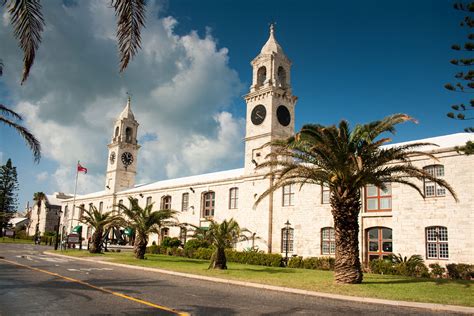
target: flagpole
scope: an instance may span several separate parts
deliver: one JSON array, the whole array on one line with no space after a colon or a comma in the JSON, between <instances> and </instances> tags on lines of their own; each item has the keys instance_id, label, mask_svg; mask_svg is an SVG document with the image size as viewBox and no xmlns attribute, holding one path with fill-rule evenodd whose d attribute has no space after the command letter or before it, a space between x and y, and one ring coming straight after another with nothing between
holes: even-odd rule
<instances>
[{"instance_id":1,"label":"flagpole","mask_svg":"<svg viewBox=\"0 0 474 316\"><path fill-rule=\"evenodd\" d=\"M73 202L72 211L71 226L70 233L72 232L72 228L74 216L75 210L75 204L77 188L78 176L78 166L80 163L80 161L79 160L76 166L76 171L75 184L74 193Z\"/></svg>"}]
</instances>

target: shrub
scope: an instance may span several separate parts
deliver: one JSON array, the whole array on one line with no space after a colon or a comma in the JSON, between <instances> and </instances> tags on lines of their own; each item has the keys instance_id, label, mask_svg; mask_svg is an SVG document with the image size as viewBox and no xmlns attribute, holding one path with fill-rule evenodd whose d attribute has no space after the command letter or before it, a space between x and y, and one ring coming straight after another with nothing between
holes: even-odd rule
<instances>
[{"instance_id":1,"label":"shrub","mask_svg":"<svg viewBox=\"0 0 474 316\"><path fill-rule=\"evenodd\" d=\"M200 248L209 248L210 246L211 245L207 242L202 240L194 239L189 239L184 246L184 250L185 256L192 258L195 256L193 255L196 250Z\"/></svg>"},{"instance_id":2,"label":"shrub","mask_svg":"<svg viewBox=\"0 0 474 316\"><path fill-rule=\"evenodd\" d=\"M474 265L465 264L461 263L457 264L452 263L454 264L448 264L447 263L446 268L448 272L448 276L453 279L460 279L469 280L473 278L474 278Z\"/></svg>"},{"instance_id":3,"label":"shrub","mask_svg":"<svg viewBox=\"0 0 474 316\"><path fill-rule=\"evenodd\" d=\"M211 257L214 251L214 249L212 248L199 248L193 252L193 254L192 258L196 259L200 259L209 260Z\"/></svg>"},{"instance_id":4,"label":"shrub","mask_svg":"<svg viewBox=\"0 0 474 316\"><path fill-rule=\"evenodd\" d=\"M306 269L327 270L334 270L335 258L331 257L308 257L303 260L303 265L302 267Z\"/></svg>"},{"instance_id":5,"label":"shrub","mask_svg":"<svg viewBox=\"0 0 474 316\"><path fill-rule=\"evenodd\" d=\"M161 253L161 249L160 249L161 247L155 244L156 245L151 244L153 245L147 247L146 249L146 253L155 254L159 254Z\"/></svg>"},{"instance_id":6,"label":"shrub","mask_svg":"<svg viewBox=\"0 0 474 316\"><path fill-rule=\"evenodd\" d=\"M181 246L181 242L178 238L174 237L166 237L162 239L161 246L167 248L176 248L180 246Z\"/></svg>"},{"instance_id":7,"label":"shrub","mask_svg":"<svg viewBox=\"0 0 474 316\"><path fill-rule=\"evenodd\" d=\"M429 266L431 270L431 275L434 277L438 278L442 278L446 271L447 270L443 267L442 267L437 263L433 263L429 265Z\"/></svg>"},{"instance_id":8,"label":"shrub","mask_svg":"<svg viewBox=\"0 0 474 316\"><path fill-rule=\"evenodd\" d=\"M377 259L375 260L371 260L369 264L371 272L377 274L395 274L396 272L391 261L386 260L382 259Z\"/></svg>"},{"instance_id":9,"label":"shrub","mask_svg":"<svg viewBox=\"0 0 474 316\"><path fill-rule=\"evenodd\" d=\"M299 256L294 256L290 258L288 264L286 265L290 268L302 268L304 267L303 262L303 257Z\"/></svg>"},{"instance_id":10,"label":"shrub","mask_svg":"<svg viewBox=\"0 0 474 316\"><path fill-rule=\"evenodd\" d=\"M397 255L393 254L389 257L392 262L395 274L399 275L415 277L429 277L429 271L424 262L424 261L420 255L413 255L407 258L407 256L403 257L399 254Z\"/></svg>"}]
</instances>

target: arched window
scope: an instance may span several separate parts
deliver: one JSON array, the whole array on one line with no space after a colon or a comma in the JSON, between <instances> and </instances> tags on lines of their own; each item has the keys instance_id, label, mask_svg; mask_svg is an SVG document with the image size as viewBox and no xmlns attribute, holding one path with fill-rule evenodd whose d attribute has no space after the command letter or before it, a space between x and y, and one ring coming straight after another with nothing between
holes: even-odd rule
<instances>
[{"instance_id":1,"label":"arched window","mask_svg":"<svg viewBox=\"0 0 474 316\"><path fill-rule=\"evenodd\" d=\"M286 72L284 68L285 67L279 66L278 69L277 74L278 82L278 86L283 88L286 87Z\"/></svg>"},{"instance_id":2,"label":"arched window","mask_svg":"<svg viewBox=\"0 0 474 316\"><path fill-rule=\"evenodd\" d=\"M131 143L132 141L132 135L133 133L131 128L129 127L127 127L125 131L126 133L126 141L127 143Z\"/></svg>"},{"instance_id":3,"label":"arched window","mask_svg":"<svg viewBox=\"0 0 474 316\"><path fill-rule=\"evenodd\" d=\"M119 127L117 126L115 130L115 137L119 136Z\"/></svg>"},{"instance_id":4,"label":"arched window","mask_svg":"<svg viewBox=\"0 0 474 316\"><path fill-rule=\"evenodd\" d=\"M281 252L283 253L287 253L287 249L289 253L292 253L294 248L293 249L294 237L294 229L290 227L288 228L285 228L287 227L281 229Z\"/></svg>"},{"instance_id":5,"label":"arched window","mask_svg":"<svg viewBox=\"0 0 474 316\"><path fill-rule=\"evenodd\" d=\"M160 243L165 239L163 238L169 237L169 228L165 227L163 228L161 228L160 233Z\"/></svg>"},{"instance_id":6,"label":"arched window","mask_svg":"<svg viewBox=\"0 0 474 316\"><path fill-rule=\"evenodd\" d=\"M334 255L335 253L335 232L334 228L330 227L325 227L321 229L321 254L326 255Z\"/></svg>"},{"instance_id":7,"label":"arched window","mask_svg":"<svg viewBox=\"0 0 474 316\"><path fill-rule=\"evenodd\" d=\"M215 202L215 192L211 191L210 191L203 193L202 204L202 217L212 217L214 216Z\"/></svg>"},{"instance_id":8,"label":"arched window","mask_svg":"<svg viewBox=\"0 0 474 316\"><path fill-rule=\"evenodd\" d=\"M432 226L426 228L426 255L427 259L449 259L448 236L448 232L447 227L441 226Z\"/></svg>"},{"instance_id":9,"label":"arched window","mask_svg":"<svg viewBox=\"0 0 474 316\"><path fill-rule=\"evenodd\" d=\"M383 227L376 227L367 229L366 233L367 251L367 255L368 261L370 261L381 258L388 258L389 255L392 254L392 229Z\"/></svg>"},{"instance_id":10,"label":"arched window","mask_svg":"<svg viewBox=\"0 0 474 316\"><path fill-rule=\"evenodd\" d=\"M266 68L267 67L263 66L259 68L257 72L257 86L261 86L265 83L266 77Z\"/></svg>"},{"instance_id":11,"label":"arched window","mask_svg":"<svg viewBox=\"0 0 474 316\"><path fill-rule=\"evenodd\" d=\"M229 190L229 209L236 209L238 206L238 188L234 187Z\"/></svg>"},{"instance_id":12,"label":"arched window","mask_svg":"<svg viewBox=\"0 0 474 316\"><path fill-rule=\"evenodd\" d=\"M146 199L146 206L149 206L152 202L152 197L150 196L149 195Z\"/></svg>"},{"instance_id":13,"label":"arched window","mask_svg":"<svg viewBox=\"0 0 474 316\"><path fill-rule=\"evenodd\" d=\"M434 197L445 196L446 194L446 189L443 187L430 180L425 178L424 183L424 192L426 197ZM444 166L442 165L431 165L423 168L424 171L428 173L432 176L436 178L440 178L444 177Z\"/></svg>"},{"instance_id":14,"label":"arched window","mask_svg":"<svg viewBox=\"0 0 474 316\"><path fill-rule=\"evenodd\" d=\"M171 208L171 196L167 195L161 198L161 209L164 210L170 210Z\"/></svg>"}]
</instances>

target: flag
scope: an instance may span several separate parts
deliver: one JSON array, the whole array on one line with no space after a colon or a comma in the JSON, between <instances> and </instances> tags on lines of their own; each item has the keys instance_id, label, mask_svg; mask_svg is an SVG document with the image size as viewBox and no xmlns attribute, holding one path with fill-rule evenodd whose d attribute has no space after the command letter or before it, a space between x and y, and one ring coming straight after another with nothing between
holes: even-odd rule
<instances>
[{"instance_id":1,"label":"flag","mask_svg":"<svg viewBox=\"0 0 474 316\"><path fill-rule=\"evenodd\" d=\"M80 165L82 164L78 163L77 166L77 171L80 172L85 172L83 173L87 174L87 168L86 168Z\"/></svg>"}]
</instances>

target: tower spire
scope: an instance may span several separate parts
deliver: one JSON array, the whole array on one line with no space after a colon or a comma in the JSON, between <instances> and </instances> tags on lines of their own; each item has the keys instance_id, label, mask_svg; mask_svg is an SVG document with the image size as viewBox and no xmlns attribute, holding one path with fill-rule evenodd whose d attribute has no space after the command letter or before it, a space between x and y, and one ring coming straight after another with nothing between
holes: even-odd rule
<instances>
[{"instance_id":1,"label":"tower spire","mask_svg":"<svg viewBox=\"0 0 474 316\"><path fill-rule=\"evenodd\" d=\"M273 53L284 54L283 50L275 38L275 28L276 22L271 22L273 23L270 23L269 31L270 31L269 37L267 41L263 47L262 46L261 53L264 54L269 54Z\"/></svg>"}]
</instances>

